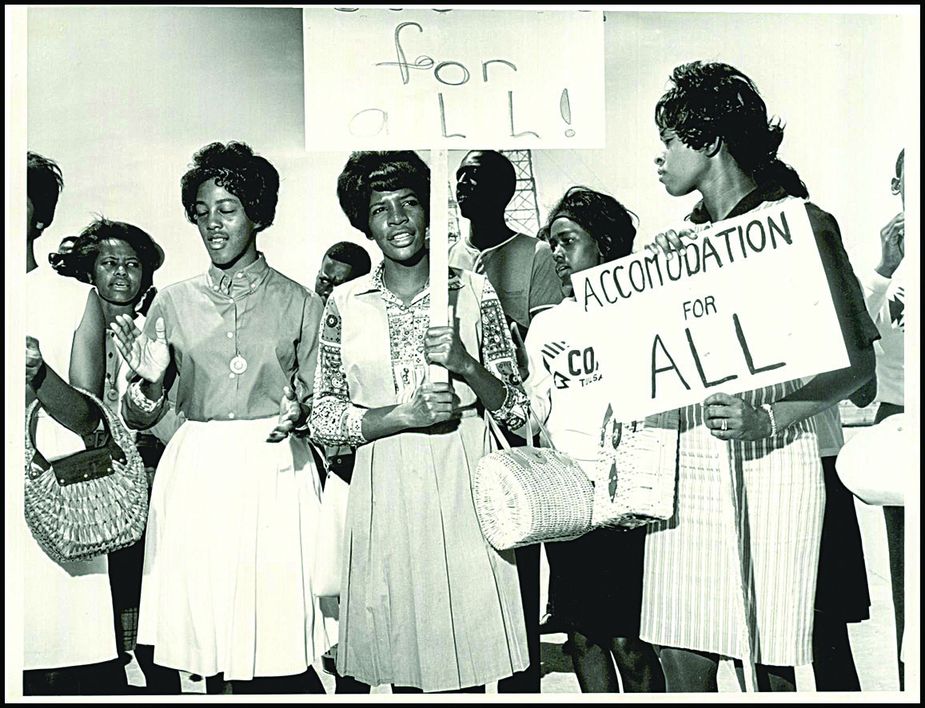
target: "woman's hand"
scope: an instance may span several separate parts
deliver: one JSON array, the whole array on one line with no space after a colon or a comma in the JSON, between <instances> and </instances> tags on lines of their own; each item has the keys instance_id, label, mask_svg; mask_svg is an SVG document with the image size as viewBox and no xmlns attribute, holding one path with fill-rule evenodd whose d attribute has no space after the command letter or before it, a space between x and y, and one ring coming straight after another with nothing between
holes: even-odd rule
<instances>
[{"instance_id":1,"label":"woman's hand","mask_svg":"<svg viewBox=\"0 0 925 708\"><path fill-rule=\"evenodd\" d=\"M704 423L714 437L723 440L732 440L753 441L767 438L771 433L771 424L768 414L762 409L753 408L740 398L721 393L709 395L704 401Z\"/></svg>"},{"instance_id":2,"label":"woman's hand","mask_svg":"<svg viewBox=\"0 0 925 708\"><path fill-rule=\"evenodd\" d=\"M25 356L26 362L26 375L25 382L27 387L31 387L44 362L40 349L38 340L33 337L26 335L26 352Z\"/></svg>"},{"instance_id":3,"label":"woman's hand","mask_svg":"<svg viewBox=\"0 0 925 708\"><path fill-rule=\"evenodd\" d=\"M884 277L891 278L902 261L904 256L904 212L899 212L881 231L881 260L876 269L878 273Z\"/></svg>"},{"instance_id":4,"label":"woman's hand","mask_svg":"<svg viewBox=\"0 0 925 708\"><path fill-rule=\"evenodd\" d=\"M130 368L128 375L136 374L154 384L162 383L167 369L170 363L170 353L166 335L166 328L163 318L158 318L155 323L155 339L148 338L134 323L131 317L123 314L117 316L109 328L117 349Z\"/></svg>"},{"instance_id":5,"label":"woman's hand","mask_svg":"<svg viewBox=\"0 0 925 708\"><path fill-rule=\"evenodd\" d=\"M693 240L697 238L699 229L682 229L678 231L671 229L656 235L653 243L645 244L645 250L651 254L655 255L660 251L666 253L668 260L672 258L675 252L684 252L685 246L683 239Z\"/></svg>"},{"instance_id":6,"label":"woman's hand","mask_svg":"<svg viewBox=\"0 0 925 708\"><path fill-rule=\"evenodd\" d=\"M416 390L411 401L401 405L403 418L408 429L426 428L439 423L459 417L458 408L460 404L460 400L453 392L449 383L425 383Z\"/></svg>"},{"instance_id":7,"label":"woman's hand","mask_svg":"<svg viewBox=\"0 0 925 708\"><path fill-rule=\"evenodd\" d=\"M301 406L293 390L290 386L284 386L283 393L280 404L280 412L278 422L269 435L266 441L272 443L276 443L286 439L297 425L302 415L302 411Z\"/></svg>"},{"instance_id":8,"label":"woman's hand","mask_svg":"<svg viewBox=\"0 0 925 708\"><path fill-rule=\"evenodd\" d=\"M452 372L464 377L471 373L473 365L477 363L474 358L470 356L461 342L454 327L448 326L428 327L424 342L424 352L426 361L430 364L437 364Z\"/></svg>"}]
</instances>

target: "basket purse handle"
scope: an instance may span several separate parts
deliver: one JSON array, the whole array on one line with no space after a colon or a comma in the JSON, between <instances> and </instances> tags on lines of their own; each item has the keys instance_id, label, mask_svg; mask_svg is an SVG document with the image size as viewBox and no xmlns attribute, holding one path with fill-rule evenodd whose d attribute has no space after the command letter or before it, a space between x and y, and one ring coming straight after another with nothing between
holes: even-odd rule
<instances>
[{"instance_id":1,"label":"basket purse handle","mask_svg":"<svg viewBox=\"0 0 925 708\"><path fill-rule=\"evenodd\" d=\"M126 460L124 452L115 441L112 436L109 421L101 403L84 391L77 389L89 397L100 409L100 416L103 424L102 439L101 443L94 448L88 449L98 449L107 448L112 459L124 464ZM43 472L50 469L51 465L45 457L39 450L36 444L36 438L38 411L42 406L41 401L37 400L30 417L29 426L30 441L35 452L32 462L41 468Z\"/></svg>"},{"instance_id":2,"label":"basket purse handle","mask_svg":"<svg viewBox=\"0 0 925 708\"><path fill-rule=\"evenodd\" d=\"M525 423L527 435L526 440L526 447L533 447L533 440L534 436L531 421L535 420L541 436L541 442L544 437L548 447L555 450L557 449L553 443L551 437L542 421L541 422L528 402L526 407L528 412ZM485 417L491 430L493 431L499 443L504 450L510 450L510 445L491 413L485 408Z\"/></svg>"}]
</instances>

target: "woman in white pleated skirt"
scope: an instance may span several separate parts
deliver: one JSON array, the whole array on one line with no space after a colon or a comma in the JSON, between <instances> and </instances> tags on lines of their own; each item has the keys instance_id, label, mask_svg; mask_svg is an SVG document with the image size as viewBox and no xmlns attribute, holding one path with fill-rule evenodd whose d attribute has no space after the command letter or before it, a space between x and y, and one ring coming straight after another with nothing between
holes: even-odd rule
<instances>
[{"instance_id":1,"label":"woman in white pleated skirt","mask_svg":"<svg viewBox=\"0 0 925 708\"><path fill-rule=\"evenodd\" d=\"M317 352L317 333L323 304L317 295L271 268L256 247L256 235L273 222L280 177L273 166L242 143L213 143L200 150L182 181L182 200L189 220L196 224L212 264L206 273L162 289L153 301L142 333L126 318L118 318L112 328L118 349L138 376L123 399L123 414L129 426L144 429L170 414L179 426L163 454L153 482L137 643L154 647L154 663L206 676L208 692L226 692L224 681L231 681L234 693L324 693L323 687L312 666L336 640L335 621L323 617L311 586L313 539L319 514L320 480L305 439L290 435L307 417Z\"/></svg>"}]
</instances>

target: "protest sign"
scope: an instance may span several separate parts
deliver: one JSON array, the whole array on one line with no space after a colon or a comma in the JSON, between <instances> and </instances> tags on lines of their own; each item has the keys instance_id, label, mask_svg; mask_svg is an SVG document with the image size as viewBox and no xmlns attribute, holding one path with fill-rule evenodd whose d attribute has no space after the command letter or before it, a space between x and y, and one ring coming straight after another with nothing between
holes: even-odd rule
<instances>
[{"instance_id":1,"label":"protest sign","mask_svg":"<svg viewBox=\"0 0 925 708\"><path fill-rule=\"evenodd\" d=\"M551 10L462 10L355 8L303 9L306 149L355 149L491 147L501 149L604 147L603 14L599 11ZM568 47L568 51L549 51L553 47Z\"/></svg>"},{"instance_id":2,"label":"protest sign","mask_svg":"<svg viewBox=\"0 0 925 708\"><path fill-rule=\"evenodd\" d=\"M845 367L850 365L822 265L803 200L786 199L760 210L711 225L690 242L683 254L637 254L574 274L572 281L578 305L576 341L585 342L587 351L577 358L579 384L601 381L588 396L607 397L619 419L628 420L701 401L714 392L733 394Z\"/></svg>"}]
</instances>

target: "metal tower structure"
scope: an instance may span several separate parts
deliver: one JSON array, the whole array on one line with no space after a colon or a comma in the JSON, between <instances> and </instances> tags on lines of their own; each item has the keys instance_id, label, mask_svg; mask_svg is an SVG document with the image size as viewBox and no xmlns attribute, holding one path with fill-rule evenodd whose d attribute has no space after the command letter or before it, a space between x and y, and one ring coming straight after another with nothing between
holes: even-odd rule
<instances>
[{"instance_id":1,"label":"metal tower structure","mask_svg":"<svg viewBox=\"0 0 925 708\"><path fill-rule=\"evenodd\" d=\"M532 165L532 155L530 150L502 150L501 153L505 155L514 166L517 179L514 195L506 210L506 219L510 227L532 236L538 233L540 226L540 221L536 188Z\"/></svg>"}]
</instances>

